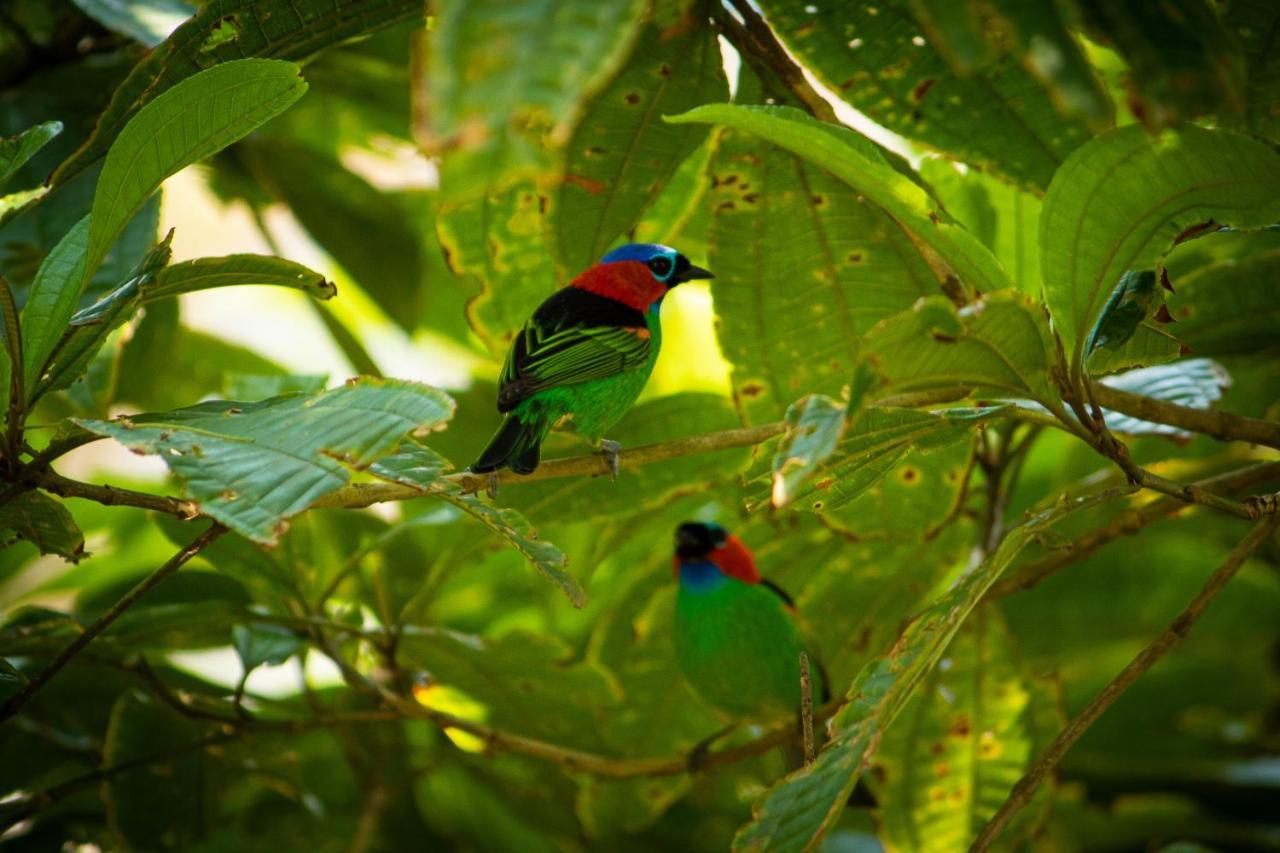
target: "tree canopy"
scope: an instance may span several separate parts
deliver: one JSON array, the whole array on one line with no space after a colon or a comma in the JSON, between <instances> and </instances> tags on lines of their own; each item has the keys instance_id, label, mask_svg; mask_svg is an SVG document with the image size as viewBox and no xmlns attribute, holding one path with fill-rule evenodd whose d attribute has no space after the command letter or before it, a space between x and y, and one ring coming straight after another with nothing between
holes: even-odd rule
<instances>
[{"instance_id":1,"label":"tree canopy","mask_svg":"<svg viewBox=\"0 0 1280 853\"><path fill-rule=\"evenodd\" d=\"M1280 700L1280 4L1250 0L874 0L10 0L0 11L0 837L4 849L267 850L987 850L1275 849ZM466 469L498 422L496 379L511 339L541 301L615 246L632 240L672 245L717 277L667 300L663 354L646 394L609 435L624 447L617 479L589 445L553 435L534 475L502 474L497 495ZM681 677L672 645L672 532L686 518L720 522L751 547L762 574L791 593L834 696L811 711L818 741L799 769L787 757L803 738L794 716L735 730L691 766L689 752L724 723ZM345 372L306 371L202 324L199 309L243 286L278 289ZM168 196L180 174L254 225L248 245L222 256L176 256ZM386 369L379 334L452 381L429 384ZM310 331L281 318L269 334L295 348ZM112 446L137 453L125 470L100 466Z\"/></svg>"}]
</instances>

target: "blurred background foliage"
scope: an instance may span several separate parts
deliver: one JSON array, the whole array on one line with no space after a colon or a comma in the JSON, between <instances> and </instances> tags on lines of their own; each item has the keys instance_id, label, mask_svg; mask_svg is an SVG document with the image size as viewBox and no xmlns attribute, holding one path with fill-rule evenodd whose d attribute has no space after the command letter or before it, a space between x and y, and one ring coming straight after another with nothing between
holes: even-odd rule
<instances>
[{"instance_id":1,"label":"blurred background foliage","mask_svg":"<svg viewBox=\"0 0 1280 853\"><path fill-rule=\"evenodd\" d=\"M662 121L705 103L793 105L857 128L860 150L920 187L996 256L1016 290L1035 300L1054 271L1041 266L1040 206L1058 168L1086 142L1125 124L1153 133L1194 123L1280 141L1280 5L1264 0L1014 0L719 3L675 0L417 0L6 0L0 7L0 133L5 142L46 121L62 127L0 185L0 270L23 303L45 258L91 206L103 156L129 120L159 92L224 61L255 56L301 62L309 91L281 115L172 179L131 220L82 295L86 306L125 280L172 227L172 260L255 251L305 263L338 285L328 303L289 289L236 287L149 303L108 338L76 385L44 396L28 417L29 442L44 448L58 422L338 387L357 374L419 380L448 391L457 408L429 447L462 466L495 427L494 384L507 341L536 304L614 244L632 238L672 244L718 276L667 299L663 355L643 399L611 436L627 447L781 420L804 394L849 400L863 334L941 289L930 254L887 210L814 162L744 131ZM551 478L502 489L503 517L475 498L409 500L364 511L319 508L293 518L272 546L227 535L142 599L0 730L0 847L7 849L359 850L723 850L786 765L777 749L708 770L620 779L542 760L455 728L403 717L352 679L440 713L550 745L620 760L681 757L722 723L680 680L671 648L670 530L689 516L722 521L753 547L763 574L792 592L840 691L961 575L992 524L978 456L1018 447L999 496L1009 525L1057 499L1124 483L1123 473L1066 432L1005 422L954 429L945 441L846 452L822 500L769 508L771 441L627 470L617 479ZM1173 617L1245 530L1244 522L1192 505L1087 554L1031 589L997 588L979 605L883 737L867 775L879 805L843 811L826 850L962 850L1061 726ZM1181 647L1138 682L1087 733L1002 843L1032 849L1280 849L1280 542L1269 540ZM11 694L85 626L189 540L200 523L76 498L5 517L0 564L0 698ZM1280 230L1225 231L1179 245L1159 263L1174 291L1160 298L1183 345L1222 366L1208 382L1221 409L1258 418L1280 418ZM1186 482L1276 457L1274 451L1187 434L1134 438L1130 453L1144 467ZM162 464L99 440L58 460L61 475L165 494L177 491ZM1153 501L1145 493L1082 511L1029 544L1006 574L1014 579ZM1176 359L1144 324L1117 367ZM525 565L528 558L584 589L581 610ZM556 437L544 456L574 455L580 445ZM791 55L819 88L795 81Z\"/></svg>"}]
</instances>

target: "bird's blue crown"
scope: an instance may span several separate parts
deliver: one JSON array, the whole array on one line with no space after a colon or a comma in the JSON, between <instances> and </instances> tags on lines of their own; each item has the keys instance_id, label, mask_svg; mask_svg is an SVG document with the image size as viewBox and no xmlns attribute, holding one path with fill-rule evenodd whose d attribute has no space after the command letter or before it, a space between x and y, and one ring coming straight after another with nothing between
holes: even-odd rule
<instances>
[{"instance_id":1,"label":"bird's blue crown","mask_svg":"<svg viewBox=\"0 0 1280 853\"><path fill-rule=\"evenodd\" d=\"M607 254L601 259L601 263L609 263L623 261L637 261L646 264L656 257L665 257L673 259L678 254L676 250L670 247L659 244L645 243L632 243L618 247Z\"/></svg>"}]
</instances>

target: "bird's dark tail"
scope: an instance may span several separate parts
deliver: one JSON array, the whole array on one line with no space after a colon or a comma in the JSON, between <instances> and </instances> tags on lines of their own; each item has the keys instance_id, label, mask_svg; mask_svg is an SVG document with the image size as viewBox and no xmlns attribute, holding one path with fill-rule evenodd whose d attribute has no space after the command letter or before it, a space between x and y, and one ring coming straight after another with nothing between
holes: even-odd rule
<instances>
[{"instance_id":1,"label":"bird's dark tail","mask_svg":"<svg viewBox=\"0 0 1280 853\"><path fill-rule=\"evenodd\" d=\"M540 458L540 445L547 431L546 426L539 420L526 421L518 414L513 412L507 416L485 449L470 467L473 473L487 473L507 467L519 474L530 474L537 468Z\"/></svg>"}]
</instances>

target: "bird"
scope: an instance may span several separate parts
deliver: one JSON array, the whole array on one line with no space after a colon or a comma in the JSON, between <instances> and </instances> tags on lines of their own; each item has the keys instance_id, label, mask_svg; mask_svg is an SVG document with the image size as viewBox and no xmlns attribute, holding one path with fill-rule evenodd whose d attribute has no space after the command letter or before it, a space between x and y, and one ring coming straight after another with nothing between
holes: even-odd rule
<instances>
[{"instance_id":1,"label":"bird","mask_svg":"<svg viewBox=\"0 0 1280 853\"><path fill-rule=\"evenodd\" d=\"M801 633L793 600L784 590L761 576L747 547L718 523L686 521L676 529L673 568L679 584L674 610L673 634L677 663L694 692L733 724L699 743L690 754L690 766L696 770L710 745L742 722L771 722L787 714L800 714L802 702L800 651L804 651L810 660L811 695L815 705L829 699L828 680L813 647Z\"/></svg>"},{"instance_id":2,"label":"bird","mask_svg":"<svg viewBox=\"0 0 1280 853\"><path fill-rule=\"evenodd\" d=\"M518 474L530 474L539 466L541 443L552 429L570 429L597 446L616 479L620 446L603 436L635 402L651 373L661 345L659 309L668 290L690 280L714 278L710 272L694 265L678 250L660 244L632 243L616 248L547 299L536 310L514 338L500 375L497 408L506 417L470 469L475 474L490 474L490 493L496 492L497 473L505 466Z\"/></svg>"}]
</instances>

